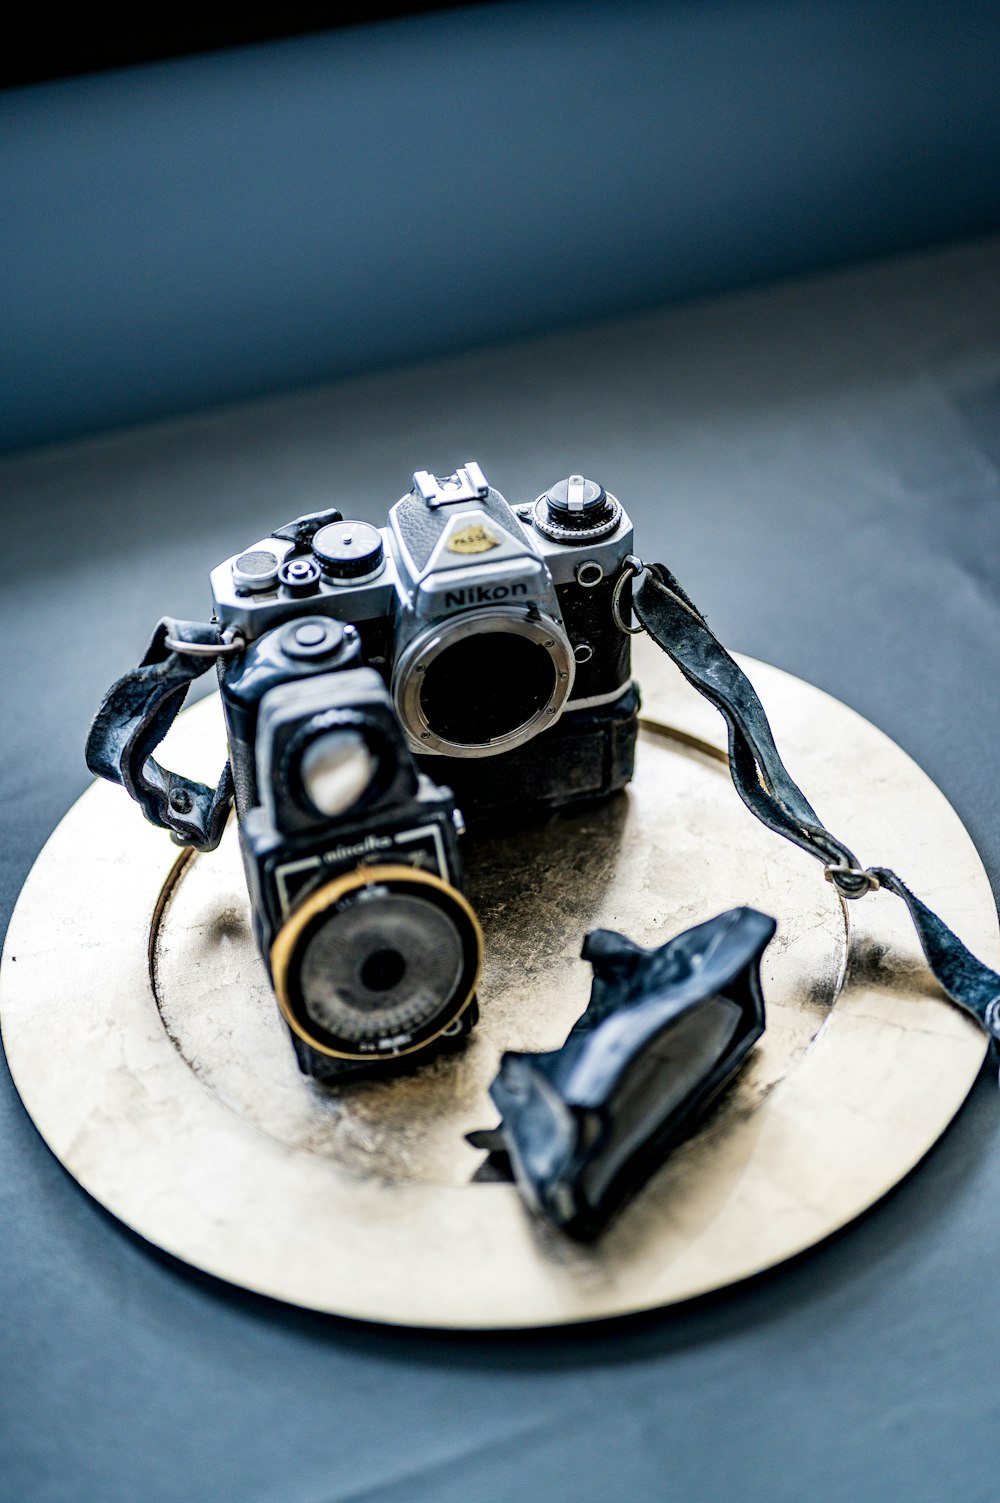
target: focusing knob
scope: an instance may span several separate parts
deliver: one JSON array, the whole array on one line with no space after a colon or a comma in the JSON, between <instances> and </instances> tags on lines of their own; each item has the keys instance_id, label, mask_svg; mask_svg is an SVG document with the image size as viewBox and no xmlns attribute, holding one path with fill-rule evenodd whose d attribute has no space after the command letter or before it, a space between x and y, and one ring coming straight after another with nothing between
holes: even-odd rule
<instances>
[{"instance_id":1,"label":"focusing knob","mask_svg":"<svg viewBox=\"0 0 1000 1503\"><path fill-rule=\"evenodd\" d=\"M539 531L552 540L569 544L593 540L615 531L621 516L621 508L616 499L608 494L600 484L581 475L572 475L558 481L539 497L533 508L533 520Z\"/></svg>"},{"instance_id":2,"label":"focusing knob","mask_svg":"<svg viewBox=\"0 0 1000 1503\"><path fill-rule=\"evenodd\" d=\"M312 544L313 553L326 579L333 583L354 584L374 576L384 565L384 553L381 535L376 528L364 522L347 521L328 525L315 534Z\"/></svg>"}]
</instances>

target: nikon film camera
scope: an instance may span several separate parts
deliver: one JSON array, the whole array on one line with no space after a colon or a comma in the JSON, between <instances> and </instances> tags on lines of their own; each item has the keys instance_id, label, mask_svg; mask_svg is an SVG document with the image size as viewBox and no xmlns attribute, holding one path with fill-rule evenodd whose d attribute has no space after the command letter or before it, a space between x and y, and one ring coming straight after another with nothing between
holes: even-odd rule
<instances>
[{"instance_id":1,"label":"nikon film camera","mask_svg":"<svg viewBox=\"0 0 1000 1503\"><path fill-rule=\"evenodd\" d=\"M302 1070L321 1079L404 1066L461 1043L476 1022L482 939L476 918L463 893L458 838L467 825L528 816L605 797L632 778L638 707L622 613L628 620L632 524L615 497L580 475L559 481L529 505L512 508L472 461L447 478L416 472L411 491L392 507L384 530L326 511L302 518L222 563L211 573L215 615L223 636L244 646L219 666L241 840L257 937Z\"/></svg>"}]
</instances>

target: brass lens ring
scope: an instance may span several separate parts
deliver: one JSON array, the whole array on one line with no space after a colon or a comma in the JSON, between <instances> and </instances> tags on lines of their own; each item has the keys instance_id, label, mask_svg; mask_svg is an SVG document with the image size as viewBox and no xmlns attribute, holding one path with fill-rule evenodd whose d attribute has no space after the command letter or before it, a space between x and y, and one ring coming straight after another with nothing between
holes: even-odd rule
<instances>
[{"instance_id":1,"label":"brass lens ring","mask_svg":"<svg viewBox=\"0 0 1000 1503\"><path fill-rule=\"evenodd\" d=\"M293 910L273 941L270 954L274 990L283 1016L294 1033L312 1048L329 1057L355 1061L393 1058L421 1051L447 1031L465 1011L473 999L481 975L483 954L483 936L476 914L462 893L438 876L411 866L401 865L360 866L318 888ZM298 946L311 923L325 911L331 909L352 893L366 887L402 882L409 886L429 888L452 903L466 920L476 946L475 962L471 976L458 1003L447 1008L437 1029L410 1046L392 1050L352 1051L333 1047L309 1027L295 1008L290 980Z\"/></svg>"}]
</instances>

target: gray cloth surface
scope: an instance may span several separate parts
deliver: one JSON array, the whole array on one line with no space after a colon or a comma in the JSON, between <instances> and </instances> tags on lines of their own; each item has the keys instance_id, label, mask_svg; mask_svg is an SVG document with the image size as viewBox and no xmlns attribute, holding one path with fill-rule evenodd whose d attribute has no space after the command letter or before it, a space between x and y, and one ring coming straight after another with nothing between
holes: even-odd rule
<instances>
[{"instance_id":1,"label":"gray cloth surface","mask_svg":"<svg viewBox=\"0 0 1000 1503\"><path fill-rule=\"evenodd\" d=\"M995 883L1000 879L1000 718L996 692L1000 636L1000 241L993 240L491 350L7 460L3 464L2 702L3 918L43 840L87 781L81 752L89 717L110 679L138 658L156 616L203 614L208 566L279 521L331 502L378 521L418 466L442 470L473 456L507 495L520 501L572 469L603 479L635 514L640 552L668 562L726 642L813 680L881 725L936 778L972 831ZM596 1329L490 1338L406 1334L293 1311L194 1273L131 1236L82 1192L44 1148L5 1075L0 1095L3 1213L0 1222L0 1497L21 1503L123 1503L202 1499L228 1503L509 1503L510 1499L744 1500L849 1503L903 1496L913 1503L994 1499L1000 1308L990 1272L1000 1241L1000 1098L989 1068L946 1137L900 1189L843 1235L771 1275L689 1307Z\"/></svg>"}]
</instances>

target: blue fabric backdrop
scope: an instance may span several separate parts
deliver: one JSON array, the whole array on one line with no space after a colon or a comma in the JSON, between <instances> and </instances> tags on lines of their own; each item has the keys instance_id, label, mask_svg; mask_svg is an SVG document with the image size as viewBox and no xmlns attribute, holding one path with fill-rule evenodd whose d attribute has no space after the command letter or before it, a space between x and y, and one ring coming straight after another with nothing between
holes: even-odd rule
<instances>
[{"instance_id":1,"label":"blue fabric backdrop","mask_svg":"<svg viewBox=\"0 0 1000 1503\"><path fill-rule=\"evenodd\" d=\"M999 6L981 0L842 0L537 0L458 10L13 91L0 100L0 317L4 355L0 446L25 445L300 384L987 228L1000 220Z\"/></svg>"}]
</instances>

